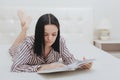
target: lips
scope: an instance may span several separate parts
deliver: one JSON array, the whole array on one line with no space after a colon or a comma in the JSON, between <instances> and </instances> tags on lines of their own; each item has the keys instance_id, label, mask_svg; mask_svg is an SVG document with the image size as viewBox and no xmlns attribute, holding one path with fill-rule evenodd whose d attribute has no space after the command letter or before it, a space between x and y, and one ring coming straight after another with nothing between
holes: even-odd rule
<instances>
[{"instance_id":1,"label":"lips","mask_svg":"<svg viewBox=\"0 0 120 80\"><path fill-rule=\"evenodd\" d=\"M46 42L49 43L53 43L51 42Z\"/></svg>"}]
</instances>

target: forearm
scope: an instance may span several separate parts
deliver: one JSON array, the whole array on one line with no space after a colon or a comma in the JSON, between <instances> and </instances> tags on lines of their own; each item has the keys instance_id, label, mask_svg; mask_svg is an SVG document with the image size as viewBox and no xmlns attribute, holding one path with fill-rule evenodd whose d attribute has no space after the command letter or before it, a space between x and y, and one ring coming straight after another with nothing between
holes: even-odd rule
<instances>
[{"instance_id":1,"label":"forearm","mask_svg":"<svg viewBox=\"0 0 120 80\"><path fill-rule=\"evenodd\" d=\"M52 63L50 64L46 64L40 65L42 66L38 68L38 71L40 71L48 69L52 69L57 68L64 67L65 65L61 63Z\"/></svg>"},{"instance_id":2,"label":"forearm","mask_svg":"<svg viewBox=\"0 0 120 80\"><path fill-rule=\"evenodd\" d=\"M30 65L20 65L16 66L17 65L13 66L12 65L11 71L14 72L37 72L38 68L42 67L40 66L42 65L32 65L34 66Z\"/></svg>"}]
</instances>

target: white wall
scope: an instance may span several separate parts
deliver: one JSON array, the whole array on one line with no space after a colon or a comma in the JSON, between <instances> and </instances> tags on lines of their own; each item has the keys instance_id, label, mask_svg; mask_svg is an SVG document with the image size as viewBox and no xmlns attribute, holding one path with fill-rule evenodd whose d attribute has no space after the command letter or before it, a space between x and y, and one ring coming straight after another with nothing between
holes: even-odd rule
<instances>
[{"instance_id":1,"label":"white wall","mask_svg":"<svg viewBox=\"0 0 120 80\"><path fill-rule=\"evenodd\" d=\"M65 7L89 7L94 9L94 26L97 27L101 21L102 20L105 18L107 18L110 22L112 27L111 30L111 36L114 37L120 38L119 32L120 28L119 25L120 27L120 18L119 13L120 15L120 8L119 10L120 5L118 4L120 4L120 0L0 0L0 7L8 6L23 7L23 8L26 7L45 7L50 8L48 7L52 8L56 7L60 8Z\"/></svg>"},{"instance_id":2,"label":"white wall","mask_svg":"<svg viewBox=\"0 0 120 80\"><path fill-rule=\"evenodd\" d=\"M93 23L93 9L91 8L42 8L34 7L30 8L26 7L28 8L24 8L26 14L31 16L32 18L32 23L31 23L29 28L28 31L27 35L32 35L34 34L34 30L36 23L37 19L38 21L39 16L40 16L47 13L51 13L55 15L59 20L61 28L61 35L63 34L68 36L68 34L71 34L71 35L71 36L75 36L76 35L72 35L72 34L77 34L78 38L79 37L85 36L83 37L90 42L94 41L93 40L93 32L94 28ZM20 8L16 7L3 7L5 8L0 8L1 11L0 16L0 43L5 44L5 43L12 44L10 43L14 41L17 36L20 31L21 31L20 26L20 22L17 15L17 10ZM86 30L87 27L87 32Z\"/></svg>"},{"instance_id":3,"label":"white wall","mask_svg":"<svg viewBox=\"0 0 120 80\"><path fill-rule=\"evenodd\" d=\"M95 15L95 26L99 26L98 25L102 19L106 18L110 21L111 29L110 28L111 32L111 37L118 38L120 38L120 34L119 36L120 32L120 21L119 23L120 19L120 8L119 10L120 6L120 0L101 0L97 1L98 0L94 1L94 5L93 5L95 13L94 17Z\"/></svg>"}]
</instances>

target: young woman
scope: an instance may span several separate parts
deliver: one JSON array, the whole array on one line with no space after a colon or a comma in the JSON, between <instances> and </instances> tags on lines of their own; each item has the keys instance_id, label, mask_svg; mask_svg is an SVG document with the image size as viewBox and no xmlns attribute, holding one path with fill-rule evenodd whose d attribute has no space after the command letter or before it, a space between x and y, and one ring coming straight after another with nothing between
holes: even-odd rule
<instances>
[{"instance_id":1,"label":"young woman","mask_svg":"<svg viewBox=\"0 0 120 80\"><path fill-rule=\"evenodd\" d=\"M26 36L26 33L28 29L29 25L31 21L31 18L29 16L25 17L25 13L24 15L23 11L19 11L18 14L21 23L21 27L22 29L19 35L9 50L9 52L12 57L13 63L11 69L11 71L16 72L36 72L40 70L55 68L60 67L64 67L64 66L72 63L76 61L76 60L72 54L69 51L66 46L64 38L60 36L60 27L59 23L57 19L54 15L50 14L45 14L40 17L37 22L35 30L35 35L33 36ZM82 66L81 69L89 69L92 65L92 63L89 63ZM63 62L64 63L55 63L58 62L61 57Z\"/></svg>"}]
</instances>

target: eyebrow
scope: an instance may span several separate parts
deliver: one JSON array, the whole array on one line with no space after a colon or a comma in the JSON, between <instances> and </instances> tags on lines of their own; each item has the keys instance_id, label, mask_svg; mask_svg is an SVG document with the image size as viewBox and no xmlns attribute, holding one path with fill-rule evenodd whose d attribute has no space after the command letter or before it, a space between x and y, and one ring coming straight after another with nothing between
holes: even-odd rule
<instances>
[{"instance_id":1,"label":"eyebrow","mask_svg":"<svg viewBox=\"0 0 120 80\"><path fill-rule=\"evenodd\" d=\"M56 33L58 32L54 32L52 33ZM45 33L47 33L46 31Z\"/></svg>"}]
</instances>

